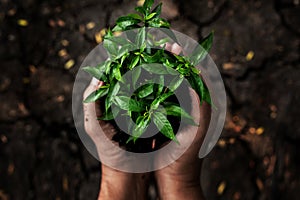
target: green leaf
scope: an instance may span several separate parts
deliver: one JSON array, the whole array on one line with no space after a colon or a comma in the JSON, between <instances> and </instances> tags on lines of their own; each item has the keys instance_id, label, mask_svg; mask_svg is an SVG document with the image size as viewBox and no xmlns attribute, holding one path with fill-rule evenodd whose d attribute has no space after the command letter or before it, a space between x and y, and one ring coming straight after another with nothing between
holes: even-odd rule
<instances>
[{"instance_id":1,"label":"green leaf","mask_svg":"<svg viewBox=\"0 0 300 200\"><path fill-rule=\"evenodd\" d=\"M135 7L135 10L140 13L144 15L146 14L146 12L144 8L145 7L138 6L140 7Z\"/></svg>"},{"instance_id":2,"label":"green leaf","mask_svg":"<svg viewBox=\"0 0 300 200\"><path fill-rule=\"evenodd\" d=\"M203 94L204 92L203 99L204 101L211 105L216 109L218 108L214 107L216 106L212 104L211 97L208 89L206 85L204 85L204 90Z\"/></svg>"},{"instance_id":3,"label":"green leaf","mask_svg":"<svg viewBox=\"0 0 300 200\"><path fill-rule=\"evenodd\" d=\"M211 100L209 92L207 88L203 82L200 76L196 74L192 73L191 72L191 76L188 79L192 87L196 92L199 95L201 104L204 101L210 104L211 104Z\"/></svg>"},{"instance_id":4,"label":"green leaf","mask_svg":"<svg viewBox=\"0 0 300 200\"><path fill-rule=\"evenodd\" d=\"M157 64L153 63L151 64L143 64L142 67L147 71L151 73L158 74L166 75L164 74L170 74L168 70L167 71L166 67L160 64Z\"/></svg>"},{"instance_id":5,"label":"green leaf","mask_svg":"<svg viewBox=\"0 0 300 200\"><path fill-rule=\"evenodd\" d=\"M134 19L141 20L142 22L143 18L141 16L135 13L132 13L127 15L129 17L130 17Z\"/></svg>"},{"instance_id":6,"label":"green leaf","mask_svg":"<svg viewBox=\"0 0 300 200\"><path fill-rule=\"evenodd\" d=\"M150 121L151 120L149 116L139 116L136 121L136 125L134 127L132 132L132 136L130 137L126 143L127 143L133 139L134 143L135 143L136 140L145 132L149 125Z\"/></svg>"},{"instance_id":7,"label":"green leaf","mask_svg":"<svg viewBox=\"0 0 300 200\"><path fill-rule=\"evenodd\" d=\"M143 9L146 11L146 15L149 13L154 2L154 0L145 0L144 4L143 5Z\"/></svg>"},{"instance_id":8,"label":"green leaf","mask_svg":"<svg viewBox=\"0 0 300 200\"><path fill-rule=\"evenodd\" d=\"M124 28L118 25L116 25L112 30L113 32L122 31L124 30Z\"/></svg>"},{"instance_id":9,"label":"green leaf","mask_svg":"<svg viewBox=\"0 0 300 200\"><path fill-rule=\"evenodd\" d=\"M124 45L131 44L131 42L125 38L120 36L118 37L111 37L107 39L105 39L111 41L117 45Z\"/></svg>"},{"instance_id":10,"label":"green leaf","mask_svg":"<svg viewBox=\"0 0 300 200\"><path fill-rule=\"evenodd\" d=\"M198 75L199 75L201 71L196 68L192 66L191 67L192 72Z\"/></svg>"},{"instance_id":11,"label":"green leaf","mask_svg":"<svg viewBox=\"0 0 300 200\"><path fill-rule=\"evenodd\" d=\"M145 110L145 105L140 101L138 101L127 96L115 96L114 101L115 104L119 107L124 110L135 112L140 112Z\"/></svg>"},{"instance_id":12,"label":"green leaf","mask_svg":"<svg viewBox=\"0 0 300 200\"><path fill-rule=\"evenodd\" d=\"M111 65L112 67L112 62L109 60L106 61L105 69L105 73L108 74L110 73Z\"/></svg>"},{"instance_id":13,"label":"green leaf","mask_svg":"<svg viewBox=\"0 0 300 200\"><path fill-rule=\"evenodd\" d=\"M153 13L152 13L147 16L146 16L145 20L149 20L153 18L156 14L155 12Z\"/></svg>"},{"instance_id":14,"label":"green leaf","mask_svg":"<svg viewBox=\"0 0 300 200\"><path fill-rule=\"evenodd\" d=\"M164 102L167 98L174 94L172 91L170 91L168 92L163 94L155 98L151 104L150 109L152 110L156 110L158 108L160 104Z\"/></svg>"},{"instance_id":15,"label":"green leaf","mask_svg":"<svg viewBox=\"0 0 300 200\"><path fill-rule=\"evenodd\" d=\"M140 112L145 111L146 107L145 103L142 101L138 101L134 99L130 99L129 104L129 110L133 112Z\"/></svg>"},{"instance_id":16,"label":"green leaf","mask_svg":"<svg viewBox=\"0 0 300 200\"><path fill-rule=\"evenodd\" d=\"M139 88L138 89L136 92L137 92L137 96L140 98L142 98L146 97L154 92L153 91L154 84L152 83L143 85Z\"/></svg>"},{"instance_id":17,"label":"green leaf","mask_svg":"<svg viewBox=\"0 0 300 200\"><path fill-rule=\"evenodd\" d=\"M171 91L175 91L181 84L183 82L184 78L183 76L177 76L174 78L173 79L170 83L168 87Z\"/></svg>"},{"instance_id":18,"label":"green leaf","mask_svg":"<svg viewBox=\"0 0 300 200\"><path fill-rule=\"evenodd\" d=\"M118 51L118 45L117 45L113 42L107 39L105 39L103 43L104 48L108 51L109 56L113 58L114 57L117 55Z\"/></svg>"},{"instance_id":19,"label":"green leaf","mask_svg":"<svg viewBox=\"0 0 300 200\"><path fill-rule=\"evenodd\" d=\"M114 103L119 107L124 110L129 110L129 103L130 97L124 96L116 96L114 99Z\"/></svg>"},{"instance_id":20,"label":"green leaf","mask_svg":"<svg viewBox=\"0 0 300 200\"><path fill-rule=\"evenodd\" d=\"M159 46L165 44L171 40L168 38L164 38L158 41L154 42L155 46Z\"/></svg>"},{"instance_id":21,"label":"green leaf","mask_svg":"<svg viewBox=\"0 0 300 200\"><path fill-rule=\"evenodd\" d=\"M170 28L170 23L164 19L162 18L154 18L148 21L147 20L147 24L150 26L148 27L163 28Z\"/></svg>"},{"instance_id":22,"label":"green leaf","mask_svg":"<svg viewBox=\"0 0 300 200\"><path fill-rule=\"evenodd\" d=\"M101 79L103 75L104 70L105 72L105 65L108 63L104 62L100 64L95 67L89 67L91 66L84 67L81 69L87 72L94 77L99 80L101 80Z\"/></svg>"},{"instance_id":23,"label":"green leaf","mask_svg":"<svg viewBox=\"0 0 300 200\"><path fill-rule=\"evenodd\" d=\"M156 13L155 17L159 17L161 13L162 3L160 3L153 9L152 13Z\"/></svg>"},{"instance_id":24,"label":"green leaf","mask_svg":"<svg viewBox=\"0 0 300 200\"><path fill-rule=\"evenodd\" d=\"M101 117L98 118L98 120L108 120L106 121L111 120L113 120L114 119L114 114L116 115L119 113L119 110L117 110L113 113L110 109L109 111L103 113Z\"/></svg>"},{"instance_id":25,"label":"green leaf","mask_svg":"<svg viewBox=\"0 0 300 200\"><path fill-rule=\"evenodd\" d=\"M120 87L119 83L116 83L112 82L111 84L111 88L110 86L109 91L105 100L105 111L107 112L111 105L113 101L113 100L118 92L119 92L120 88Z\"/></svg>"},{"instance_id":26,"label":"green leaf","mask_svg":"<svg viewBox=\"0 0 300 200\"><path fill-rule=\"evenodd\" d=\"M146 34L145 27L141 28L140 28L136 37L136 38L135 42L138 48L142 48L141 47L145 42L145 38Z\"/></svg>"},{"instance_id":27,"label":"green leaf","mask_svg":"<svg viewBox=\"0 0 300 200\"><path fill-rule=\"evenodd\" d=\"M162 54L163 52L159 50L160 51L158 51L153 55L150 54L150 55L146 53L142 54L143 58L146 63L158 63L161 59L163 55Z\"/></svg>"},{"instance_id":28,"label":"green leaf","mask_svg":"<svg viewBox=\"0 0 300 200\"><path fill-rule=\"evenodd\" d=\"M184 57L179 55L173 54L176 59L181 63L186 63L187 62L184 58Z\"/></svg>"},{"instance_id":29,"label":"green leaf","mask_svg":"<svg viewBox=\"0 0 300 200\"><path fill-rule=\"evenodd\" d=\"M120 69L120 67L115 67L115 69L114 67L112 72L114 76L114 79L115 77L118 81L122 81L122 77Z\"/></svg>"},{"instance_id":30,"label":"green leaf","mask_svg":"<svg viewBox=\"0 0 300 200\"><path fill-rule=\"evenodd\" d=\"M130 65L129 63L129 68L130 70L134 68L138 63L140 59L140 56L135 56L131 61Z\"/></svg>"},{"instance_id":31,"label":"green leaf","mask_svg":"<svg viewBox=\"0 0 300 200\"><path fill-rule=\"evenodd\" d=\"M130 51L130 49L131 45L128 44L123 46L118 50L117 57L116 55L115 59L118 59L122 57Z\"/></svg>"},{"instance_id":32,"label":"green leaf","mask_svg":"<svg viewBox=\"0 0 300 200\"><path fill-rule=\"evenodd\" d=\"M120 27L124 29L127 27L138 24L140 21L141 23L141 20L133 18L132 16L121 16L123 17L119 17L116 22L116 24Z\"/></svg>"},{"instance_id":33,"label":"green leaf","mask_svg":"<svg viewBox=\"0 0 300 200\"><path fill-rule=\"evenodd\" d=\"M132 75L132 84L134 89L137 87L136 84L140 76L141 72L141 67L138 67L134 69Z\"/></svg>"},{"instance_id":34,"label":"green leaf","mask_svg":"<svg viewBox=\"0 0 300 200\"><path fill-rule=\"evenodd\" d=\"M156 97L157 97L162 93L164 86L164 76L162 75L161 74L158 78L157 82L155 83L158 83L154 85L154 91L156 91L155 96Z\"/></svg>"},{"instance_id":35,"label":"green leaf","mask_svg":"<svg viewBox=\"0 0 300 200\"><path fill-rule=\"evenodd\" d=\"M173 140L177 142L178 144L178 140L177 140L173 131L172 125L170 123L167 118L163 113L159 112L154 112L153 115L153 121L154 123L157 127L160 132L168 138Z\"/></svg>"},{"instance_id":36,"label":"green leaf","mask_svg":"<svg viewBox=\"0 0 300 200\"><path fill-rule=\"evenodd\" d=\"M214 35L212 31L211 33L200 42L200 46L199 44L194 50L191 57L190 56L190 61L192 65L196 66L206 57L212 46L213 41L213 37Z\"/></svg>"},{"instance_id":37,"label":"green leaf","mask_svg":"<svg viewBox=\"0 0 300 200\"><path fill-rule=\"evenodd\" d=\"M169 105L164 106L164 108L166 112L167 116L168 115L179 117L182 117L183 121L189 124L193 125L197 125L194 121L192 116L188 114L185 110L178 106L173 104L169 104Z\"/></svg>"},{"instance_id":38,"label":"green leaf","mask_svg":"<svg viewBox=\"0 0 300 200\"><path fill-rule=\"evenodd\" d=\"M108 93L108 88L102 88L100 87L99 89L93 92L87 97L85 98L84 103L87 103L94 102Z\"/></svg>"}]
</instances>

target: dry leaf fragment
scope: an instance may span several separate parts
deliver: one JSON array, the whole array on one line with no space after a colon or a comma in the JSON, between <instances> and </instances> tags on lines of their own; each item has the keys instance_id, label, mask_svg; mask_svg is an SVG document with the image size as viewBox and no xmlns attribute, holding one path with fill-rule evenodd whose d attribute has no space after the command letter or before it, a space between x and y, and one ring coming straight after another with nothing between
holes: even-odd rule
<instances>
[{"instance_id":1,"label":"dry leaf fragment","mask_svg":"<svg viewBox=\"0 0 300 200\"><path fill-rule=\"evenodd\" d=\"M138 0L137 2L137 6L142 6L144 4L145 0Z\"/></svg>"},{"instance_id":2,"label":"dry leaf fragment","mask_svg":"<svg viewBox=\"0 0 300 200\"><path fill-rule=\"evenodd\" d=\"M96 26L95 22L90 22L86 24L86 28L89 30L92 29Z\"/></svg>"},{"instance_id":3,"label":"dry leaf fragment","mask_svg":"<svg viewBox=\"0 0 300 200\"><path fill-rule=\"evenodd\" d=\"M226 141L224 139L220 139L218 142L218 146L221 146L219 147L224 148L226 145Z\"/></svg>"},{"instance_id":4,"label":"dry leaf fragment","mask_svg":"<svg viewBox=\"0 0 300 200\"><path fill-rule=\"evenodd\" d=\"M16 9L13 8L9 10L7 14L10 16L14 16L16 13Z\"/></svg>"},{"instance_id":5,"label":"dry leaf fragment","mask_svg":"<svg viewBox=\"0 0 300 200\"><path fill-rule=\"evenodd\" d=\"M249 61L251 61L254 57L254 52L253 51L249 51L246 56L246 60Z\"/></svg>"},{"instance_id":6,"label":"dry leaf fragment","mask_svg":"<svg viewBox=\"0 0 300 200\"><path fill-rule=\"evenodd\" d=\"M75 63L76 62L72 59L68 60L65 64L65 69L69 69L73 67Z\"/></svg>"},{"instance_id":7,"label":"dry leaf fragment","mask_svg":"<svg viewBox=\"0 0 300 200\"><path fill-rule=\"evenodd\" d=\"M100 30L100 34L101 36L105 36L107 31L107 30L108 29L104 28Z\"/></svg>"},{"instance_id":8,"label":"dry leaf fragment","mask_svg":"<svg viewBox=\"0 0 300 200\"><path fill-rule=\"evenodd\" d=\"M103 40L102 36L101 36L100 32L97 32L95 35L95 40L98 44L102 42Z\"/></svg>"},{"instance_id":9,"label":"dry leaf fragment","mask_svg":"<svg viewBox=\"0 0 300 200\"><path fill-rule=\"evenodd\" d=\"M19 19L17 23L19 24L17 25L24 27L28 26L29 23L28 22L26 19Z\"/></svg>"},{"instance_id":10,"label":"dry leaf fragment","mask_svg":"<svg viewBox=\"0 0 300 200\"><path fill-rule=\"evenodd\" d=\"M258 135L260 135L264 133L264 128L263 127L259 127L258 130L257 128L255 133Z\"/></svg>"},{"instance_id":11,"label":"dry leaf fragment","mask_svg":"<svg viewBox=\"0 0 300 200\"><path fill-rule=\"evenodd\" d=\"M256 180L256 184L259 190L262 191L264 189L264 185L261 179L257 178Z\"/></svg>"},{"instance_id":12,"label":"dry leaf fragment","mask_svg":"<svg viewBox=\"0 0 300 200\"><path fill-rule=\"evenodd\" d=\"M64 38L61 42L62 45L64 46L68 46L69 45L69 41L65 39Z\"/></svg>"},{"instance_id":13,"label":"dry leaf fragment","mask_svg":"<svg viewBox=\"0 0 300 200\"><path fill-rule=\"evenodd\" d=\"M32 74L36 73L37 70L35 66L33 65L29 65L29 69Z\"/></svg>"},{"instance_id":14,"label":"dry leaf fragment","mask_svg":"<svg viewBox=\"0 0 300 200\"><path fill-rule=\"evenodd\" d=\"M59 19L57 22L58 26L63 27L65 26L65 22L63 20Z\"/></svg>"},{"instance_id":15,"label":"dry leaf fragment","mask_svg":"<svg viewBox=\"0 0 300 200\"><path fill-rule=\"evenodd\" d=\"M60 57L64 57L68 54L66 49L61 49L58 53L58 54Z\"/></svg>"},{"instance_id":16,"label":"dry leaf fragment","mask_svg":"<svg viewBox=\"0 0 300 200\"><path fill-rule=\"evenodd\" d=\"M225 189L226 189L226 182L224 181L222 181L219 185L217 189L217 191L218 195L222 195L223 194Z\"/></svg>"},{"instance_id":17,"label":"dry leaf fragment","mask_svg":"<svg viewBox=\"0 0 300 200\"><path fill-rule=\"evenodd\" d=\"M7 137L5 135L1 135L0 138L0 139L2 142L3 143L7 143L8 141Z\"/></svg>"},{"instance_id":18,"label":"dry leaf fragment","mask_svg":"<svg viewBox=\"0 0 300 200\"><path fill-rule=\"evenodd\" d=\"M10 163L8 166L7 171L8 175L12 175L14 173L15 169L15 167L13 163Z\"/></svg>"},{"instance_id":19,"label":"dry leaf fragment","mask_svg":"<svg viewBox=\"0 0 300 200\"><path fill-rule=\"evenodd\" d=\"M62 181L63 190L66 191L68 191L69 187L69 182L67 176L64 175Z\"/></svg>"}]
</instances>

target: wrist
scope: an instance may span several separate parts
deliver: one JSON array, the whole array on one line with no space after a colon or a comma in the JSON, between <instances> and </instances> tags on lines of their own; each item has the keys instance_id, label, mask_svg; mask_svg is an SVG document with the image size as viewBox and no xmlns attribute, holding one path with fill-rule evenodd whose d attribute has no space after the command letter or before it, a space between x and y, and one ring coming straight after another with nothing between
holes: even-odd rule
<instances>
[{"instance_id":1,"label":"wrist","mask_svg":"<svg viewBox=\"0 0 300 200\"><path fill-rule=\"evenodd\" d=\"M141 200L146 199L148 185L148 181L149 175L147 174L135 173L137 174L123 172L110 168L102 164L102 176L99 196L97 200L125 200L129 199L134 200Z\"/></svg>"},{"instance_id":2,"label":"wrist","mask_svg":"<svg viewBox=\"0 0 300 200\"><path fill-rule=\"evenodd\" d=\"M206 200L204 198L200 181L200 177L201 173L200 172L201 164L198 162L191 164L195 167L190 167L186 166L186 170L179 169L172 165L164 169L159 170L155 172L155 177L157 181L159 193L160 200L175 200L179 199L200 200Z\"/></svg>"},{"instance_id":3,"label":"wrist","mask_svg":"<svg viewBox=\"0 0 300 200\"><path fill-rule=\"evenodd\" d=\"M189 182L184 182L179 180L169 179L166 180L158 179L158 183L159 195L160 200L178 200L182 199L197 200L205 200L204 195L203 197L202 189L200 184L200 180L196 182L197 181Z\"/></svg>"}]
</instances>

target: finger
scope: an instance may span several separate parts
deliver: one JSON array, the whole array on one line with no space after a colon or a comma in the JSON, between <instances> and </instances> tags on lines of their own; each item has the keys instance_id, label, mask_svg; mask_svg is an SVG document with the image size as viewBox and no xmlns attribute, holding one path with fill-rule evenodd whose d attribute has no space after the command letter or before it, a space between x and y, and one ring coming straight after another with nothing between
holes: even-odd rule
<instances>
[{"instance_id":1,"label":"finger","mask_svg":"<svg viewBox=\"0 0 300 200\"><path fill-rule=\"evenodd\" d=\"M171 53L172 48L172 44L168 42L165 44L165 50L170 51Z\"/></svg>"},{"instance_id":2,"label":"finger","mask_svg":"<svg viewBox=\"0 0 300 200\"><path fill-rule=\"evenodd\" d=\"M94 136L97 132L98 134L100 130L98 117L101 116L100 103L98 100L97 102L85 103L83 104L84 116L84 122L86 131L90 136ZM93 78L91 82L84 92L83 97L84 99L93 92L103 85L103 82L95 78Z\"/></svg>"},{"instance_id":3,"label":"finger","mask_svg":"<svg viewBox=\"0 0 300 200\"><path fill-rule=\"evenodd\" d=\"M83 95L83 99L84 99L93 92L97 89L101 87L104 83L93 77L89 85L86 89Z\"/></svg>"},{"instance_id":4,"label":"finger","mask_svg":"<svg viewBox=\"0 0 300 200\"><path fill-rule=\"evenodd\" d=\"M171 48L171 52L177 55L178 55L182 52L182 48L176 43L174 43Z\"/></svg>"}]
</instances>

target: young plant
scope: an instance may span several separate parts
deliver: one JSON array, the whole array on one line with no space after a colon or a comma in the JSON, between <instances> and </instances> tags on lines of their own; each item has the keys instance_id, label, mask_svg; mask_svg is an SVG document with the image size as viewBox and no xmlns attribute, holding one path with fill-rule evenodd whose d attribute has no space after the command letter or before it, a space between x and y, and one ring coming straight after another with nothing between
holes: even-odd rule
<instances>
[{"instance_id":1,"label":"young plant","mask_svg":"<svg viewBox=\"0 0 300 200\"><path fill-rule=\"evenodd\" d=\"M169 139L177 141L174 131L174 126L170 121L170 116L189 124L197 125L185 109L181 107L176 99L175 94L176 90L182 86L184 78L188 81L190 85L200 97L201 102L205 101L211 104L210 93L200 77L200 72L196 67L200 61L204 59L211 47L213 39L213 32L202 40L199 47L194 50L192 56L188 57L173 54L160 47L168 43L168 38L164 38L158 41L148 32L148 28L161 28L168 36L176 41L176 37L170 29L170 24L164 19L160 17L162 5L161 3L152 9L153 0L145 0L143 6L134 8L138 13L130 14L118 18L115 26L112 30L108 30L104 38L103 44L110 57L104 62L96 66L90 66L82 68L87 72L104 83L102 86L88 96L83 102L87 103L96 101L100 98L103 103L103 115L99 120L107 120L113 122L116 117L121 117L124 121L128 122L127 127L131 136L127 135L126 144L133 140L134 144L138 138L146 132L151 122L153 122L162 135ZM133 34L128 35L128 39L113 36L117 32L122 32L138 28L138 32L131 31ZM146 74L145 80L140 80L141 73ZM129 71L133 72L129 76L123 77ZM129 91L134 91L132 95ZM141 81L145 83L141 85Z\"/></svg>"}]
</instances>

